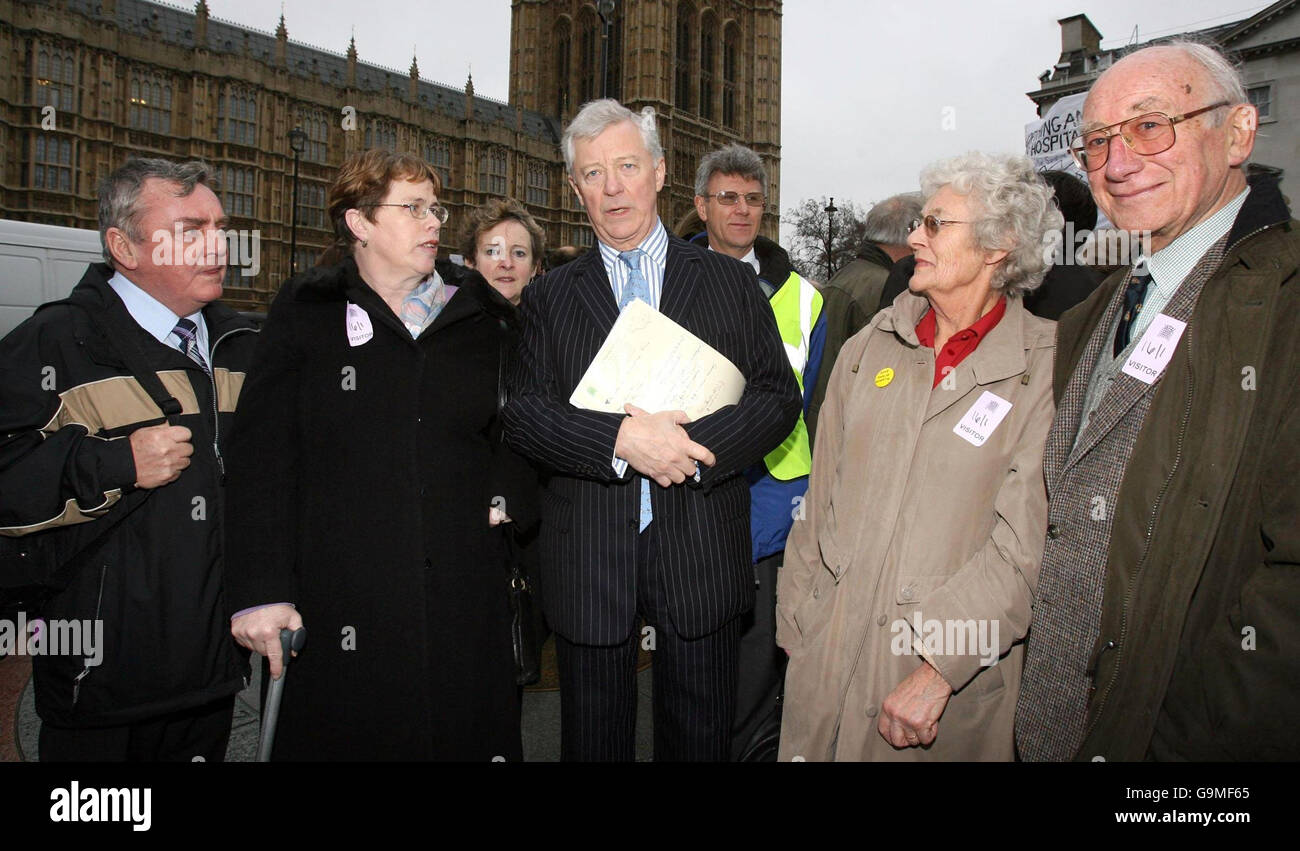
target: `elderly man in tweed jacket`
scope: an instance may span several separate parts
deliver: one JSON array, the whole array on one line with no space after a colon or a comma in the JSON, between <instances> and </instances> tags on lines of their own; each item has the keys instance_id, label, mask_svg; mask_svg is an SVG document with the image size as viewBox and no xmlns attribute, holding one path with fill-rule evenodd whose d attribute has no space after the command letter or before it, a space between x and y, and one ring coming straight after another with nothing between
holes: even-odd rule
<instances>
[{"instance_id":1,"label":"elderly man in tweed jacket","mask_svg":"<svg viewBox=\"0 0 1300 851\"><path fill-rule=\"evenodd\" d=\"M1118 228L1150 234L1134 265L1118 272L1059 322L1054 388L1059 404L1043 460L1050 501L1047 538L1017 711L1017 745L1022 760L1189 760L1294 759L1300 756L1296 719L1300 711L1300 523L1300 345L1295 330L1300 238L1274 180L1247 182L1244 164L1253 147L1257 118L1234 68L1211 48L1185 42L1137 50L1107 70L1089 92L1075 156L1086 171L1096 201Z\"/></svg>"}]
</instances>

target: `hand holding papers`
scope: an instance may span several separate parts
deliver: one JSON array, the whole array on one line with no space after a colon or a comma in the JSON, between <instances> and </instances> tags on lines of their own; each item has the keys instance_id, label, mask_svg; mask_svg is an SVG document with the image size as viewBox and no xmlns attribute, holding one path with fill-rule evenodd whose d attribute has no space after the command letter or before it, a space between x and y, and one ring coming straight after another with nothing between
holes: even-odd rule
<instances>
[{"instance_id":1,"label":"hand holding papers","mask_svg":"<svg viewBox=\"0 0 1300 851\"><path fill-rule=\"evenodd\" d=\"M629 403L625 410L630 415L621 424L615 446L615 454L639 472L663 487L680 484L690 478L698 480L697 463L711 467L717 460L708 448L691 440L682 425L690 421L684 412L678 410L649 413Z\"/></svg>"},{"instance_id":2,"label":"hand holding papers","mask_svg":"<svg viewBox=\"0 0 1300 851\"><path fill-rule=\"evenodd\" d=\"M604 343L569 399L571 405L588 410L622 413L628 403L650 412L683 410L692 421L739 401L746 383L743 374L721 354L672 320L640 301L634 301L623 310Z\"/></svg>"}]
</instances>

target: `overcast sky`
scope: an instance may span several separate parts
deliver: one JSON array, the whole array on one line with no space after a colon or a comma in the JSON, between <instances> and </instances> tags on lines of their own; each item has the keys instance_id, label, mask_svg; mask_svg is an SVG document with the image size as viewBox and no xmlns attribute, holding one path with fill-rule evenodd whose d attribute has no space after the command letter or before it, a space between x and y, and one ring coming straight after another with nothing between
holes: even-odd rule
<instances>
[{"instance_id":1,"label":"overcast sky","mask_svg":"<svg viewBox=\"0 0 1300 851\"><path fill-rule=\"evenodd\" d=\"M1139 40L1241 20L1270 4L1237 0L816 0L785 0L783 11L781 208L788 211L803 198L829 195L865 206L894 193L916 188L916 174L929 161L969 150L1023 150L1023 124L1035 118L1034 104L1023 94L1038 87L1037 76L1056 62L1061 49L1058 19L1084 12L1103 35L1103 47L1123 46L1137 32ZM508 100L510 0L368 0L358 3L329 0L286 0L284 6L289 39L342 53L354 28L360 59L406 72L414 51L423 77L462 88L471 67L477 94ZM211 15L270 32L276 28L280 6L266 0L208 0Z\"/></svg>"}]
</instances>

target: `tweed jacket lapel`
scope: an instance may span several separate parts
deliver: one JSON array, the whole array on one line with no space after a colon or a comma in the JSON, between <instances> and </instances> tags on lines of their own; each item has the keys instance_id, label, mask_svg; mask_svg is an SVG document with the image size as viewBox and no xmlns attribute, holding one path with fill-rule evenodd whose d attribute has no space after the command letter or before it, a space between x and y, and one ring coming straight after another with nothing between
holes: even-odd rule
<instances>
[{"instance_id":1,"label":"tweed jacket lapel","mask_svg":"<svg viewBox=\"0 0 1300 851\"><path fill-rule=\"evenodd\" d=\"M1132 273L1131 269L1115 290L1092 333L1062 397L1059 401L1055 425L1050 432L1045 453L1045 471L1050 496L1057 477L1114 427L1123 414L1127 412L1149 386L1132 377L1121 373L1102 400L1097 412L1091 419L1087 433L1076 440L1083 413L1089 381L1105 347L1113 344L1109 332L1123 303L1124 290Z\"/></svg>"},{"instance_id":2,"label":"tweed jacket lapel","mask_svg":"<svg viewBox=\"0 0 1300 851\"><path fill-rule=\"evenodd\" d=\"M1137 563L1113 564L1110 557L1116 519L1112 511L1095 512L1096 505L1116 506L1133 454L1164 376L1149 386L1121 372L1106 393L1072 452L1090 374L1105 345L1112 345L1108 331L1118 309L1113 296L1093 331L1062 396L1045 451L1045 469L1049 491L1049 528L1040 569L1032 630L1025 656L1025 673L1017 709L1017 741L1021 756L1028 760L1064 760L1075 756L1087 732L1097 659L1117 641L1101 644L1101 625L1106 587L1118 571L1137 569ZM1227 236L1211 247L1179 287L1163 312L1167 315L1188 322L1204 286L1223 261ZM1187 371L1190 342L1181 339L1168 369ZM1190 339L1195 330L1190 324L1184 336ZM1183 389L1174 385L1168 392L1177 393ZM1160 459L1144 459L1148 467Z\"/></svg>"},{"instance_id":3,"label":"tweed jacket lapel","mask_svg":"<svg viewBox=\"0 0 1300 851\"><path fill-rule=\"evenodd\" d=\"M1068 453L1064 466L1066 471L1109 434L1139 400L1155 394L1163 381L1164 372L1150 385L1120 371L1111 386L1100 401L1084 432L1075 443L1074 450ZM1100 333L1101 329L1109 329L1122 304L1124 287L1119 287L1093 335L1067 392L1066 403L1077 409L1074 424L1080 422L1088 381L1104 347L1111 344L1108 333ZM1219 267L1225 252L1226 235L1208 249L1203 259L1181 284L1163 311L1164 315L1189 323L1202 288Z\"/></svg>"},{"instance_id":4,"label":"tweed jacket lapel","mask_svg":"<svg viewBox=\"0 0 1300 851\"><path fill-rule=\"evenodd\" d=\"M574 267L570 283L579 301L586 308L599 331L599 335L602 340L607 336L619 314L618 306L598 248L593 248L572 263Z\"/></svg>"}]
</instances>

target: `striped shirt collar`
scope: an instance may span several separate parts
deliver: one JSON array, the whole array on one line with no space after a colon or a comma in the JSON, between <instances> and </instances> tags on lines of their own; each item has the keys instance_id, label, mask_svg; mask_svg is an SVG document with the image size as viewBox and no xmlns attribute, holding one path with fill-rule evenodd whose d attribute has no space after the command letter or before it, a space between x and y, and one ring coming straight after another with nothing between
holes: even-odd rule
<instances>
[{"instance_id":1,"label":"striped shirt collar","mask_svg":"<svg viewBox=\"0 0 1300 851\"><path fill-rule=\"evenodd\" d=\"M1228 234L1240 211L1250 190L1249 186L1217 212L1148 257L1139 257L1137 265L1145 263L1152 276L1153 285L1163 291L1173 292L1194 268L1211 246Z\"/></svg>"},{"instance_id":2,"label":"striped shirt collar","mask_svg":"<svg viewBox=\"0 0 1300 851\"><path fill-rule=\"evenodd\" d=\"M657 310L662 290L668 241L668 234L660 219L657 216L655 226L646 238L638 247L646 255L641 258L641 271L650 287L651 307ZM620 259L620 251L598 240L600 256L611 285L615 301L618 302L627 278L627 266Z\"/></svg>"}]
</instances>

